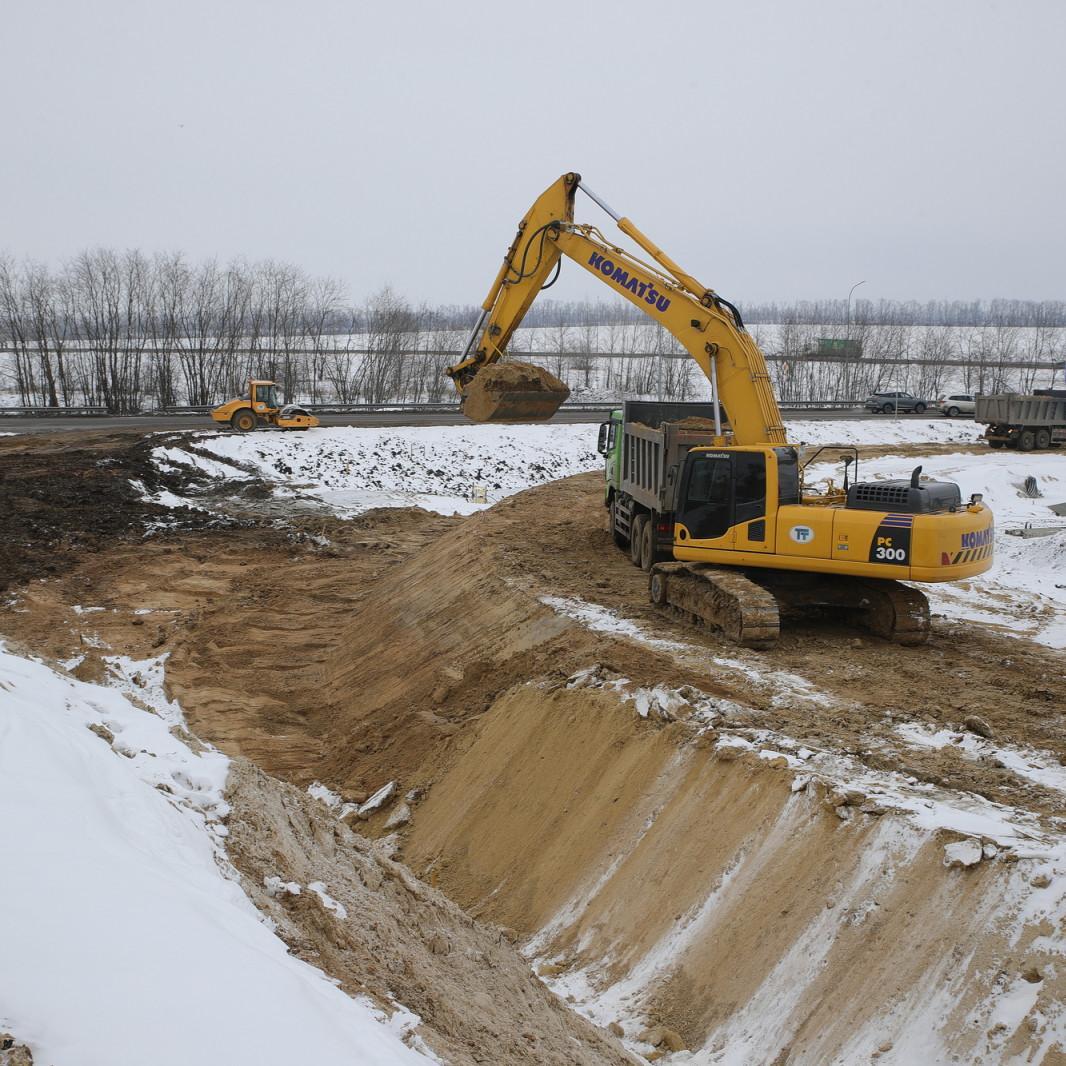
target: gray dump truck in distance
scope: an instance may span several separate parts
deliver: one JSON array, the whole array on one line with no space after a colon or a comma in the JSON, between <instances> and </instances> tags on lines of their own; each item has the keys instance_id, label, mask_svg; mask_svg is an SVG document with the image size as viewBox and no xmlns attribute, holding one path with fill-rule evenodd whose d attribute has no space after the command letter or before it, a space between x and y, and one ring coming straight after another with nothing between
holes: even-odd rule
<instances>
[{"instance_id":1,"label":"gray dump truck in distance","mask_svg":"<svg viewBox=\"0 0 1066 1066\"><path fill-rule=\"evenodd\" d=\"M975 397L975 421L986 425L985 438L992 449L1011 448L1027 452L1066 444L1066 389L1037 390L1031 395L1007 394Z\"/></svg>"}]
</instances>

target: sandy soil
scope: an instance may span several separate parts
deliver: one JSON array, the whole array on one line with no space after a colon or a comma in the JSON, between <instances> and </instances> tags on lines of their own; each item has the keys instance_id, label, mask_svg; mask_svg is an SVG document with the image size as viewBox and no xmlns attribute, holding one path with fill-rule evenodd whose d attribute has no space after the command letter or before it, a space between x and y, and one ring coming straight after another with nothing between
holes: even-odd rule
<instances>
[{"instance_id":1,"label":"sandy soil","mask_svg":"<svg viewBox=\"0 0 1066 1066\"><path fill-rule=\"evenodd\" d=\"M721 727L740 737L776 730L817 751L835 751L871 771L894 770L934 787L929 796L976 796L1033 812L1036 828L1060 834L1065 794L1033 782L993 757L969 758L958 744L933 750L904 742L900 727L957 728L977 714L997 744L1039 748L1066 762L1066 724L1060 654L985 626L934 621L931 644L907 650L858 635L829 618L786 631L771 652L743 652L652 607L645 580L604 532L599 476L586 474L524 493L465 520L407 510L369 512L358 520L296 519L284 526L245 523L223 530L178 528L146 540L126 538L67 553L49 581L20 585L0 618L0 631L57 661L84 655L76 671L98 678L114 653L141 659L167 652L167 682L197 733L299 786L319 779L356 804L391 780L425 798L396 826L394 803L361 824L473 916L515 929L560 992L595 1015L591 992L633 979L634 1000L615 1006L678 1034L687 1046L743 1044L760 1016L781 1018L760 1036L780 1062L830 1062L888 1011L905 1030L948 1026L965 1061L1056 1061L1055 1035L1039 1024L1007 1026L981 1005L1028 972L1045 1016L1064 993L1039 922L1013 941L997 927L1001 899L1032 875L1025 863L983 862L975 871L944 870L942 834L923 833L810 782L794 791L795 772L753 756L728 760L712 751L715 734L682 719L640 718L612 684L624 676L630 689L684 688L713 702ZM333 932L307 932L314 907L305 900L286 933L344 981L365 972L366 945L332 944ZM544 597L606 609L640 627L644 638L594 630L545 603ZM423 1003L454 1047L477 1046L441 1003ZM883 1061L918 1061L887 1023ZM807 952L822 961L811 972L784 963ZM610 683L589 686L572 680L591 667ZM241 870L256 882L255 844ZM955 969L966 975L965 988L948 995ZM718 891L720 908L702 910Z\"/></svg>"},{"instance_id":2,"label":"sandy soil","mask_svg":"<svg viewBox=\"0 0 1066 1066\"><path fill-rule=\"evenodd\" d=\"M568 1010L533 975L513 946L514 930L476 923L440 892L418 881L408 870L336 818L323 804L263 773L245 759L231 767L226 796L232 807L227 852L241 873L246 892L296 954L334 976L350 995L368 995L391 1014L397 1002L423 1019L417 1032L444 1061L460 1066L494 1062L587 1066L631 1062L614 1039ZM300 891L279 890L275 879Z\"/></svg>"}]
</instances>

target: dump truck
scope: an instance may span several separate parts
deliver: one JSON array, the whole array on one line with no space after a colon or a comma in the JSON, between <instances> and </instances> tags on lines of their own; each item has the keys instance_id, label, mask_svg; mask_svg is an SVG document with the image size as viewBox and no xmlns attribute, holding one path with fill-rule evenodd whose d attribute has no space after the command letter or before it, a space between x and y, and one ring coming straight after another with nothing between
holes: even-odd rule
<instances>
[{"instance_id":1,"label":"dump truck","mask_svg":"<svg viewBox=\"0 0 1066 1066\"><path fill-rule=\"evenodd\" d=\"M681 461L691 448L714 446L715 428L710 405L706 403L628 401L599 427L598 451L605 459L605 501L608 511L608 526L617 545L630 550L634 564L641 565L641 558L668 559L673 532L669 517L673 509L671 493Z\"/></svg>"},{"instance_id":2,"label":"dump truck","mask_svg":"<svg viewBox=\"0 0 1066 1066\"><path fill-rule=\"evenodd\" d=\"M630 404L602 430L608 482L605 501L615 543L648 573L650 599L747 647L769 647L778 639L780 615L815 608L843 609L854 623L901 644L921 644L929 635L929 606L925 595L911 584L971 579L993 565L993 515L977 493L964 503L958 484L921 478L920 466L907 479L849 484L846 464L843 489L830 485L817 492L803 489L798 448L790 443L763 353L745 327L740 308L687 272L627 218L610 209L573 171L549 186L522 219L458 363L446 369L461 397L469 398L482 376L499 373L506 347L538 293L551 284L564 257L586 271L673 336L699 368L709 386L710 402L700 414L679 418ZM541 420L565 398L552 381L545 391L524 375L511 396L507 381L496 381L483 409L463 403L471 419L520 418L525 405ZM580 190L606 212L644 255L623 249L592 224L574 222L574 200Z\"/></svg>"},{"instance_id":3,"label":"dump truck","mask_svg":"<svg viewBox=\"0 0 1066 1066\"><path fill-rule=\"evenodd\" d=\"M992 449L1010 448L1026 452L1060 446L1066 442L1066 389L1036 390L1032 395L1006 394L975 397L975 421L986 425L985 438Z\"/></svg>"}]
</instances>

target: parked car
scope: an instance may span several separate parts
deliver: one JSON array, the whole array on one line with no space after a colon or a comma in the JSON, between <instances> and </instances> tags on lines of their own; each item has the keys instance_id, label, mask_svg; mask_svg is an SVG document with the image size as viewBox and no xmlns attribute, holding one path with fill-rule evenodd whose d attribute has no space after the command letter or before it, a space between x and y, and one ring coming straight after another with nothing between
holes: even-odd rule
<instances>
[{"instance_id":1,"label":"parked car","mask_svg":"<svg viewBox=\"0 0 1066 1066\"><path fill-rule=\"evenodd\" d=\"M924 413L928 406L927 402L907 392L897 391L893 392L879 392L871 394L864 403L864 407L871 412L889 414L900 412Z\"/></svg>"},{"instance_id":2,"label":"parked car","mask_svg":"<svg viewBox=\"0 0 1066 1066\"><path fill-rule=\"evenodd\" d=\"M975 396L968 394L957 394L948 396L942 396L935 401L933 405L942 414L948 417L957 417L961 415L973 416L975 412Z\"/></svg>"}]
</instances>

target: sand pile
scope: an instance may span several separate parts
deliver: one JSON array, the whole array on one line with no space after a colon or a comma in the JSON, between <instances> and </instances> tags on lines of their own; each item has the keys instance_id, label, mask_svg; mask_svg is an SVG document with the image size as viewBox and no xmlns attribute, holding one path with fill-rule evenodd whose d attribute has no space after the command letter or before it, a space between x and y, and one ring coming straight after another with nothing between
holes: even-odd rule
<instances>
[{"instance_id":1,"label":"sand pile","mask_svg":"<svg viewBox=\"0 0 1066 1066\"><path fill-rule=\"evenodd\" d=\"M570 394L569 388L559 379L544 368L520 362L509 361L495 364L480 370L465 392L463 411L468 418L480 422L519 421L532 421L550 418Z\"/></svg>"}]
</instances>

